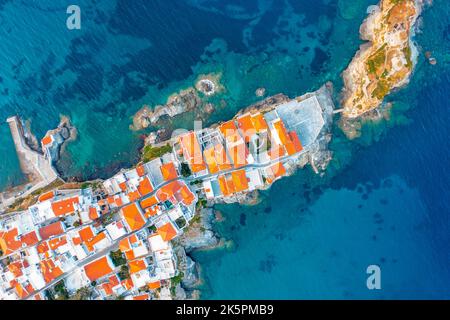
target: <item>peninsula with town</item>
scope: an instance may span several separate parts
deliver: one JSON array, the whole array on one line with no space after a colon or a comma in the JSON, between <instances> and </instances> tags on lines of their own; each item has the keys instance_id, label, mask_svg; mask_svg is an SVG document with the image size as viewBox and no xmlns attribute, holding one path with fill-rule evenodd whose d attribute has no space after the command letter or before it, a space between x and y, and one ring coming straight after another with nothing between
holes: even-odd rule
<instances>
[{"instance_id":1,"label":"peninsula with town","mask_svg":"<svg viewBox=\"0 0 450 320\"><path fill-rule=\"evenodd\" d=\"M316 174L323 174L333 156L328 146L332 138L333 118L339 113L342 121L350 121L346 125L381 106L384 97L392 90L405 84L414 67L411 30L420 11L420 3L410 0L382 0L379 6L373 8L361 29L363 39L371 40L357 54L343 75L345 84L341 109L335 108L332 96L333 85L329 82L316 91L293 98L280 94L266 98L240 111L230 120L190 131L176 131L169 139L147 138L140 162L131 168L123 169L107 179L75 183L69 183L62 180L53 166L65 144L76 137L76 131L64 117L57 129L48 131L38 147L32 145L20 117L10 117L8 121L22 168L28 174L30 182L21 189L2 194L0 201L0 300L27 299L31 300L106 299L145 300L168 299L198 299L200 277L197 264L190 257L191 251L225 245L210 227L215 218L213 205L220 203L254 204L258 191L267 189L276 181L308 165ZM171 99L168 104L151 111L148 107L141 110L133 125L136 130L155 122L163 115L175 115L190 110L200 103L195 89L208 96L221 89L218 78L210 75L199 80L195 87ZM193 96L195 101L191 103L188 96Z\"/></svg>"}]
</instances>

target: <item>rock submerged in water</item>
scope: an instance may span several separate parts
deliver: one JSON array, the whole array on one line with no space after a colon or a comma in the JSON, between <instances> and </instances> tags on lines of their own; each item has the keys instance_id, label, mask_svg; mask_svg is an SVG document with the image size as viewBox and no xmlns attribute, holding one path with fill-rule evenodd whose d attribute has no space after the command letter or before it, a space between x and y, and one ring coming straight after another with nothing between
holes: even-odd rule
<instances>
[{"instance_id":1,"label":"rock submerged in water","mask_svg":"<svg viewBox=\"0 0 450 320\"><path fill-rule=\"evenodd\" d=\"M258 97L263 97L266 93L266 89L264 88L258 88L257 90L256 88L255 95Z\"/></svg>"},{"instance_id":2,"label":"rock submerged in water","mask_svg":"<svg viewBox=\"0 0 450 320\"><path fill-rule=\"evenodd\" d=\"M196 89L206 95L213 95L215 92L215 85L211 80L207 79L201 79L196 85Z\"/></svg>"},{"instance_id":3,"label":"rock submerged in water","mask_svg":"<svg viewBox=\"0 0 450 320\"><path fill-rule=\"evenodd\" d=\"M429 63L432 65L436 65L437 61L436 58L433 57L431 51L426 51L425 53L425 57L427 58Z\"/></svg>"},{"instance_id":4,"label":"rock submerged in water","mask_svg":"<svg viewBox=\"0 0 450 320\"><path fill-rule=\"evenodd\" d=\"M211 74L201 75L198 78L195 84L195 89L199 92L200 92L206 96L211 96L219 92L223 91L223 87L220 83L221 73L216 74L212 73Z\"/></svg>"},{"instance_id":5,"label":"rock submerged in water","mask_svg":"<svg viewBox=\"0 0 450 320\"><path fill-rule=\"evenodd\" d=\"M207 105L206 103L204 110L205 108L205 112L208 114L212 114L213 113L215 109L213 104L209 103Z\"/></svg>"}]
</instances>

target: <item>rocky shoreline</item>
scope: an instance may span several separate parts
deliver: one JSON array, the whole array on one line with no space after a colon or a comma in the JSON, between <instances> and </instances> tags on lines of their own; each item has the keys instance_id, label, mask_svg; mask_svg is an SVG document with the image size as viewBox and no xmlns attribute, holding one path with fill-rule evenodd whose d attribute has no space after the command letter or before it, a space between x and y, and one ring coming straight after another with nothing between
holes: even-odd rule
<instances>
[{"instance_id":1,"label":"rocky shoreline","mask_svg":"<svg viewBox=\"0 0 450 320\"><path fill-rule=\"evenodd\" d=\"M201 275L201 266L192 259L191 254L197 250L210 250L218 248L222 246L224 242L213 230L212 224L215 217L213 208L202 208L197 210L197 218L194 218L183 234L178 238L174 244L176 249L177 254L179 271L183 272L184 276L182 281L177 290L176 299L193 299L198 300L200 297L200 287L203 282Z\"/></svg>"}]
</instances>

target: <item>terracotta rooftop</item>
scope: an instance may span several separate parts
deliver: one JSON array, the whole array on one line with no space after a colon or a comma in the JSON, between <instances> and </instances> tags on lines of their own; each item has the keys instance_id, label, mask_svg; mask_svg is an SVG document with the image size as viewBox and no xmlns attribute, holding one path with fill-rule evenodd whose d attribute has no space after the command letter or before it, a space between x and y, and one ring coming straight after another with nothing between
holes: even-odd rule
<instances>
[{"instance_id":1,"label":"terracotta rooftop","mask_svg":"<svg viewBox=\"0 0 450 320\"><path fill-rule=\"evenodd\" d=\"M160 168L162 174L165 181L176 179L178 176L175 166L173 162L168 162L170 163L163 164Z\"/></svg>"},{"instance_id":2,"label":"terracotta rooftop","mask_svg":"<svg viewBox=\"0 0 450 320\"><path fill-rule=\"evenodd\" d=\"M54 236L59 235L64 233L64 227L62 221L58 221L53 223L46 226L40 228L39 231L40 236L42 240L46 240L51 237Z\"/></svg>"},{"instance_id":3,"label":"terracotta rooftop","mask_svg":"<svg viewBox=\"0 0 450 320\"><path fill-rule=\"evenodd\" d=\"M69 214L74 212L75 211L74 204L80 203L78 197L72 197L72 198L56 201L51 204L52 209L55 216L59 216Z\"/></svg>"},{"instance_id":4,"label":"terracotta rooftop","mask_svg":"<svg viewBox=\"0 0 450 320\"><path fill-rule=\"evenodd\" d=\"M102 277L107 275L113 271L113 269L112 265L109 260L106 256L104 256L84 266L84 268L86 275L90 281L94 281Z\"/></svg>"},{"instance_id":5,"label":"terracotta rooftop","mask_svg":"<svg viewBox=\"0 0 450 320\"><path fill-rule=\"evenodd\" d=\"M157 230L161 237L164 241L169 241L176 237L177 236L177 232L175 228L173 227L172 223L168 222L161 227L157 229Z\"/></svg>"},{"instance_id":6,"label":"terracotta rooftop","mask_svg":"<svg viewBox=\"0 0 450 320\"><path fill-rule=\"evenodd\" d=\"M141 228L145 225L145 221L140 211L135 203L132 203L122 208L122 214L131 230L133 231L137 230Z\"/></svg>"}]
</instances>

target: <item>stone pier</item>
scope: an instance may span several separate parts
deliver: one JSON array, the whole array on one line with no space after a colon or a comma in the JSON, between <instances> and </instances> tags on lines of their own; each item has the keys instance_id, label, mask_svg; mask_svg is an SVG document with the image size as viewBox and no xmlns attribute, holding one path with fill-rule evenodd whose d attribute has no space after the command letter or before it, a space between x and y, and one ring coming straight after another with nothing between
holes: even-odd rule
<instances>
[{"instance_id":1,"label":"stone pier","mask_svg":"<svg viewBox=\"0 0 450 320\"><path fill-rule=\"evenodd\" d=\"M29 181L24 187L25 190L19 191L8 198L1 196L0 211L2 211L18 199L26 196L30 194L34 191L44 187L58 179L58 175L51 163L45 156L31 149L27 144L24 137L24 132L20 120L16 115L7 119L11 132L22 171L27 177Z\"/></svg>"}]
</instances>

